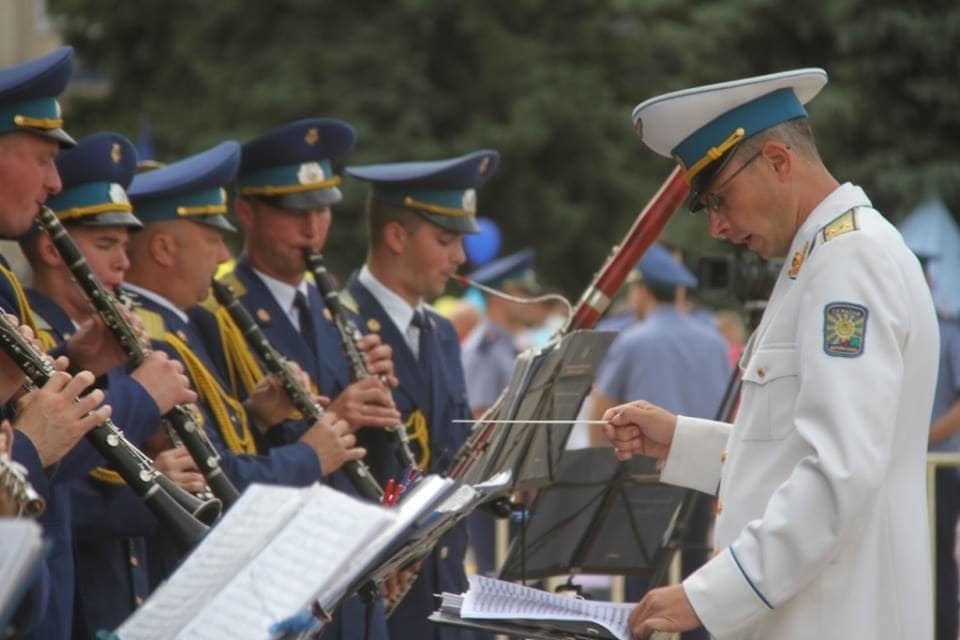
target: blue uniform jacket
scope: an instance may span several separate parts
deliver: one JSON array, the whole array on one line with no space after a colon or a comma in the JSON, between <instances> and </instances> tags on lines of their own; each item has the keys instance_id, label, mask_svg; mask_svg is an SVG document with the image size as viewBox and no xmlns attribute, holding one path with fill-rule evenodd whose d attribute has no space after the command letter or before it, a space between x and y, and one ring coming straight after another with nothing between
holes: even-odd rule
<instances>
[{"instance_id":1,"label":"blue uniform jacket","mask_svg":"<svg viewBox=\"0 0 960 640\"><path fill-rule=\"evenodd\" d=\"M459 343L454 328L447 320L430 311L428 318L432 325L426 340L425 367L421 367L399 330L373 295L354 276L346 287L358 312L358 325L366 330L378 330L383 342L392 346L395 371L401 385L393 393L397 407L406 422L415 411L420 411L426 419L430 452L429 473L443 473L468 435L468 424L453 424L452 419L467 419L471 417L466 395ZM439 626L427 621L427 617L439 607L434 595L443 592L464 593L468 586L463 564L467 545L466 525L462 522L443 538L428 558L423 563L421 573L408 594L389 619L390 634L394 640L410 638L448 640L472 637L469 631ZM364 430L357 435L368 451L367 461L382 484L387 478L400 476L402 471L394 453L390 435L382 430Z\"/></svg>"},{"instance_id":2,"label":"blue uniform jacket","mask_svg":"<svg viewBox=\"0 0 960 640\"><path fill-rule=\"evenodd\" d=\"M155 533L159 524L136 494L124 485L112 484L84 475L70 483L71 525L73 536L75 583L72 638L93 638L97 630L115 628L149 595L149 586L144 536ZM152 398L140 384L126 373L127 366L119 366L106 375L106 401L113 408L113 418L134 445L138 446L160 427L159 410ZM74 324L67 314L52 300L39 291L28 289L26 293L39 328L49 333L57 345L62 344L74 332ZM89 450L87 454L100 465L105 462L87 442L81 441L76 448Z\"/></svg>"},{"instance_id":3,"label":"blue uniform jacket","mask_svg":"<svg viewBox=\"0 0 960 640\"><path fill-rule=\"evenodd\" d=\"M225 276L237 297L255 319L269 341L283 356L296 362L316 384L321 394L331 398L339 394L350 381L347 362L342 354L339 333L324 312L325 304L313 283L308 285L308 303L310 307L316 345L316 350L312 353L301 333L294 327L265 284L254 272L245 259L241 257L232 273ZM365 606L355 597L347 600L324 631L323 639L360 640L364 638L366 623ZM225 356L216 323L211 313L203 307L194 307L188 314L201 335L221 373L225 371ZM285 424L271 431L279 432L281 438L272 440L273 445L295 442L307 425L301 422ZM386 621L379 598L375 604L372 630L369 637L374 640L384 640L387 636ZM329 477L329 483L339 490L354 496L358 495L345 474L339 470Z\"/></svg>"}]
</instances>

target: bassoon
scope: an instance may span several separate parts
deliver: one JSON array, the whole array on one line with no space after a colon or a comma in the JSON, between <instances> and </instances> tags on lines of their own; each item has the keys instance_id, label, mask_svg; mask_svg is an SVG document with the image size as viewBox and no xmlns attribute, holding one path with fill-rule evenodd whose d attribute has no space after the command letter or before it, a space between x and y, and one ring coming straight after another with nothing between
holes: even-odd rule
<instances>
[{"instance_id":1,"label":"bassoon","mask_svg":"<svg viewBox=\"0 0 960 640\"><path fill-rule=\"evenodd\" d=\"M682 169L675 168L657 192L638 215L633 224L619 244L614 246L605 263L587 287L564 326L550 340L554 341L573 331L592 328L608 308L617 291L639 259L660 234L673 213L683 202L689 191L689 186L685 180ZM497 425L484 423L484 419L492 419L499 410L499 401L486 411L477 421L465 444L459 449L446 474L453 479L462 479L480 459L492 441Z\"/></svg>"},{"instance_id":2,"label":"bassoon","mask_svg":"<svg viewBox=\"0 0 960 640\"><path fill-rule=\"evenodd\" d=\"M304 249L304 257L307 268L314 278L315 283L330 313L334 324L340 335L342 348L354 380L362 380L372 376L368 369L359 345L362 335L357 327L347 314L326 268L322 254L318 250ZM387 429L395 437L395 452L402 466L418 468L416 458L411 448L405 425L399 424ZM381 376L381 382L388 388L386 380Z\"/></svg>"},{"instance_id":3,"label":"bassoon","mask_svg":"<svg viewBox=\"0 0 960 640\"><path fill-rule=\"evenodd\" d=\"M62 223L52 210L42 206L38 218L67 265L77 283L100 317L116 339L133 366L138 366L146 359L148 352L121 311L120 304L112 293L108 291L93 271ZM177 439L184 445L204 477L209 488L226 509L232 506L239 497L239 493L220 466L220 457L196 417L194 409L184 405L176 405L162 417L172 429Z\"/></svg>"},{"instance_id":4,"label":"bassoon","mask_svg":"<svg viewBox=\"0 0 960 640\"><path fill-rule=\"evenodd\" d=\"M229 285L216 279L212 279L212 288L215 298L226 309L245 337L250 347L267 371L275 376L295 407L309 423L313 423L322 417L324 411L311 394L289 370L283 357L269 341L249 312L236 297ZM342 467L351 482L361 495L372 501L381 502L383 490L374 478L368 466L361 461L348 461Z\"/></svg>"}]
</instances>

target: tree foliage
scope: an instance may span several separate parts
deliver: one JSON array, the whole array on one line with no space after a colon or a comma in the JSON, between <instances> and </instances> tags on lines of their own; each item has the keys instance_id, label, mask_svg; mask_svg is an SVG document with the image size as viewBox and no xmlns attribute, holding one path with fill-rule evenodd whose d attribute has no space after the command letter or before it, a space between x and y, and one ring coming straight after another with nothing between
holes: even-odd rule
<instances>
[{"instance_id":1,"label":"tree foliage","mask_svg":"<svg viewBox=\"0 0 960 640\"><path fill-rule=\"evenodd\" d=\"M914 4L883 0L834 0L828 3L788 3L781 0L487 0L469 3L416 0L333 2L318 0L137 0L49 0L85 70L107 74L112 84L107 96L73 97L67 106L71 131L119 130L135 138L139 121L150 121L158 159L171 160L229 138L243 141L272 126L310 115L335 115L354 123L360 135L350 163L440 158L490 146L502 154L501 168L480 194L480 212L495 219L505 232L506 251L534 244L544 280L575 297L672 167L645 148L631 132L632 106L655 94L692 85L804 66L826 67L832 84L809 108L824 157L839 179L860 183L891 218L905 213L929 191L939 191L954 211L960 210L960 164L952 144L960 137L960 92L955 85L960 61L960 7L944 0ZM341 273L357 265L363 257L363 186L348 179L327 253ZM703 219L680 213L668 229L669 237L694 252L720 249L706 238Z\"/></svg>"}]
</instances>

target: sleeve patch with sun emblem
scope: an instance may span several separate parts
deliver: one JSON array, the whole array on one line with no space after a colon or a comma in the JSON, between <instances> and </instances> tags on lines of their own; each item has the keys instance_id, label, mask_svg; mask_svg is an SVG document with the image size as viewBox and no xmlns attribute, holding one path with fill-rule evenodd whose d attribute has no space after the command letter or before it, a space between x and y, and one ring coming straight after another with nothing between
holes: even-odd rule
<instances>
[{"instance_id":1,"label":"sleeve patch with sun emblem","mask_svg":"<svg viewBox=\"0 0 960 640\"><path fill-rule=\"evenodd\" d=\"M857 304L842 302L834 302L826 305L824 309L823 347L826 354L831 356L846 357L857 357L863 353L868 312L866 308Z\"/></svg>"}]
</instances>

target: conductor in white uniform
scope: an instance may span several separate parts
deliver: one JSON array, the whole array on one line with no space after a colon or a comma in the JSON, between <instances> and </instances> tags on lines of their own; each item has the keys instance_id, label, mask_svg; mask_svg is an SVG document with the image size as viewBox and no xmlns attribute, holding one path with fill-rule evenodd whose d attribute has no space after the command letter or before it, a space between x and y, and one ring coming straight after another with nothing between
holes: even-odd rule
<instances>
[{"instance_id":1,"label":"conductor in white uniform","mask_svg":"<svg viewBox=\"0 0 960 640\"><path fill-rule=\"evenodd\" d=\"M606 431L621 460L640 453L663 460L661 480L711 493L719 490L714 557L680 584L649 591L631 613L631 630L642 639L656 630L679 631L702 625L717 638L814 639L821 640L930 638L932 634L931 567L925 489L925 449L938 363L938 330L934 308L920 265L895 228L877 212L859 186L839 183L821 162L803 106L827 84L824 70L804 69L680 91L646 100L634 110L634 120L645 145L679 162L691 185L691 209L705 211L711 235L749 248L764 258L786 258L763 316L740 361L743 383L740 411L733 424L673 415L642 400L608 409Z\"/></svg>"}]
</instances>

